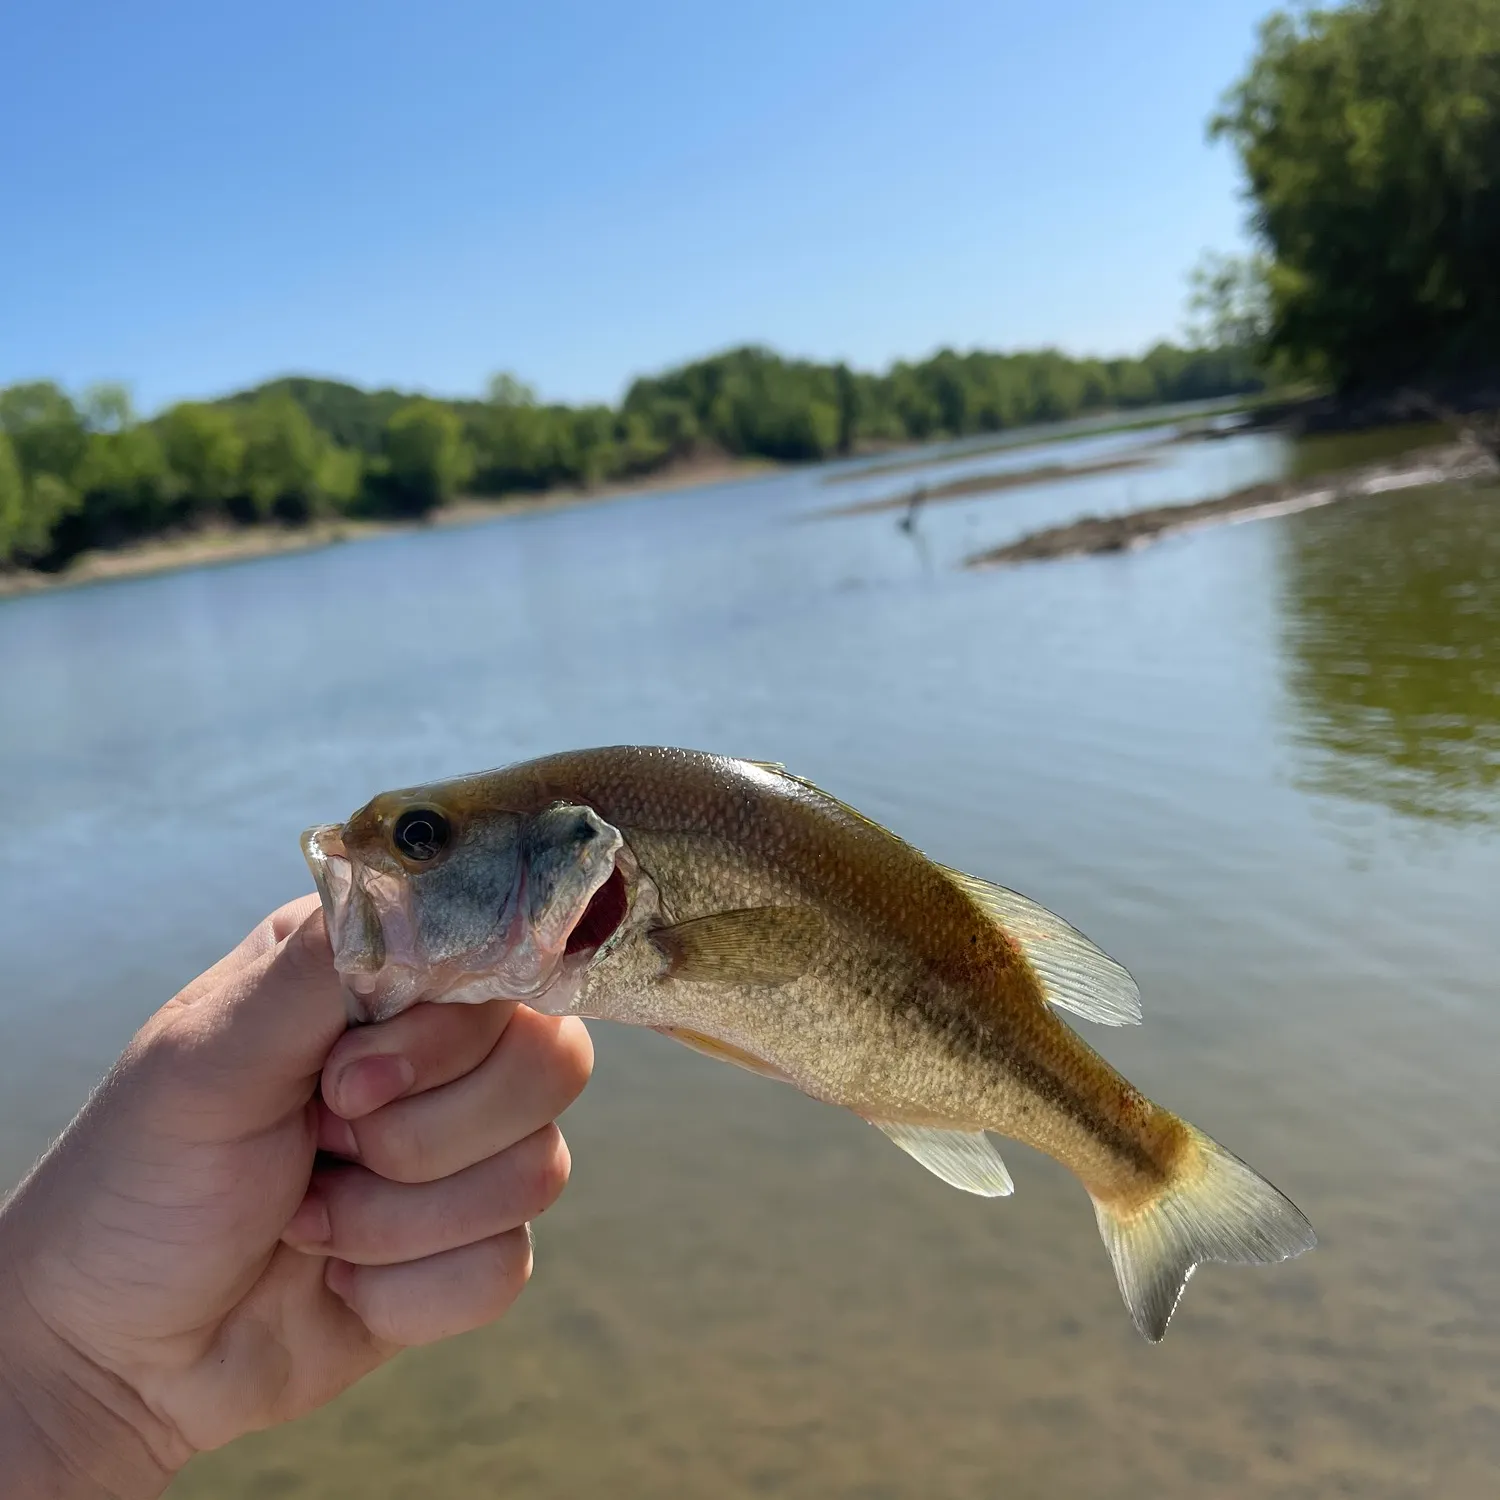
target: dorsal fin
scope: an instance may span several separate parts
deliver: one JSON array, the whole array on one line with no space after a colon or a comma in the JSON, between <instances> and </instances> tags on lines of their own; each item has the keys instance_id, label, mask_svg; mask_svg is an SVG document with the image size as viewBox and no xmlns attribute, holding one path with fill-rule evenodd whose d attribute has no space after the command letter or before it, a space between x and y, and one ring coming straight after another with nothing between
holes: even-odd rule
<instances>
[{"instance_id":1,"label":"dorsal fin","mask_svg":"<svg viewBox=\"0 0 1500 1500\"><path fill-rule=\"evenodd\" d=\"M1020 946L1042 984L1044 996L1050 1004L1102 1025L1140 1024L1142 1016L1139 990L1129 972L1063 919L1021 894L947 867L939 867Z\"/></svg>"},{"instance_id":2,"label":"dorsal fin","mask_svg":"<svg viewBox=\"0 0 1500 1500\"><path fill-rule=\"evenodd\" d=\"M1047 1003L1099 1024L1118 1026L1142 1022L1140 991L1128 971L1062 918L1023 895L938 863L937 867L962 890L1021 947L1041 983ZM809 780L791 772L779 763L754 761L748 763L792 782L833 804L857 821L903 844L898 835Z\"/></svg>"},{"instance_id":3,"label":"dorsal fin","mask_svg":"<svg viewBox=\"0 0 1500 1500\"><path fill-rule=\"evenodd\" d=\"M778 776L816 795L839 809L857 821L901 843L906 843L888 828L832 794L822 787L808 779L790 771L781 763L757 761L744 762Z\"/></svg>"}]
</instances>

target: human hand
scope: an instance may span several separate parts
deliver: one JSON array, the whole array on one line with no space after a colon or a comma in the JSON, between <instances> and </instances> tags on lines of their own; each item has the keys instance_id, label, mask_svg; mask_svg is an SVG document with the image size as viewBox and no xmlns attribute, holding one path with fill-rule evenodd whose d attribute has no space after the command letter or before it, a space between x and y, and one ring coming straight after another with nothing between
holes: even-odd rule
<instances>
[{"instance_id":1,"label":"human hand","mask_svg":"<svg viewBox=\"0 0 1500 1500\"><path fill-rule=\"evenodd\" d=\"M192 1454L311 1411L400 1350L487 1324L507 1309L531 1273L528 1221L554 1201L568 1177L569 1155L553 1120L583 1089L593 1060L582 1022L543 1016L512 1003L419 1006L384 1023L349 1030L316 897L285 906L148 1021L69 1129L0 1211L0 1448L33 1453L32 1467L6 1473L24 1495L138 1497L158 1494Z\"/></svg>"}]
</instances>

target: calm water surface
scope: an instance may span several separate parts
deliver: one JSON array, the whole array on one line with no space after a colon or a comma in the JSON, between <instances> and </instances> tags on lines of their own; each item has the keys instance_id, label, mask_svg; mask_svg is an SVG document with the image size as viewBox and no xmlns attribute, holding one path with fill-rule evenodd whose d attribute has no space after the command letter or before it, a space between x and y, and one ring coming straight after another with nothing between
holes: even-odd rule
<instances>
[{"instance_id":1,"label":"calm water surface","mask_svg":"<svg viewBox=\"0 0 1500 1500\"><path fill-rule=\"evenodd\" d=\"M819 470L0 603L0 777L17 805L0 849L0 1180L19 1176L143 1017L273 906L308 887L296 834L385 788L590 742L675 742L790 763L951 864L1012 884L1065 913L1134 969L1148 1024L1089 1038L1140 1085L1244 1155L1297 1199L1322 1233L1318 1252L1277 1270L1205 1269L1158 1349L1130 1329L1081 1188L1053 1163L1012 1146L1015 1198L985 1202L946 1189L858 1120L645 1035L597 1026L597 1078L565 1122L576 1164L569 1193L538 1225L538 1274L514 1313L496 1329L402 1358L319 1415L197 1461L173 1488L174 1500L773 1495L820 1497L1492 1497L1500 1467L1500 962L1500 493L1407 494L1190 535L1135 554L973 574L955 565L968 552L1080 514L1215 494L1313 461L1264 435L1152 446L1162 435L1119 432L1008 453L938 452L926 469L828 482ZM929 507L908 537L889 514L833 520L819 510L969 473L1098 458L1119 451L1143 456L1141 467Z\"/></svg>"}]
</instances>

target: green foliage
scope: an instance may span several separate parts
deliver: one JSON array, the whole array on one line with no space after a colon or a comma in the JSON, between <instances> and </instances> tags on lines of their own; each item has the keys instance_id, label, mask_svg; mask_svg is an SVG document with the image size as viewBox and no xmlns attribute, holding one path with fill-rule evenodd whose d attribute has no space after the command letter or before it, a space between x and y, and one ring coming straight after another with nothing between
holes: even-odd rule
<instances>
[{"instance_id":1,"label":"green foliage","mask_svg":"<svg viewBox=\"0 0 1500 1500\"><path fill-rule=\"evenodd\" d=\"M463 423L456 413L434 401L421 398L398 409L386 423L383 442L386 465L385 487L390 508L400 514L425 515L451 497L473 472L473 456L464 438Z\"/></svg>"},{"instance_id":2,"label":"green foliage","mask_svg":"<svg viewBox=\"0 0 1500 1500\"><path fill-rule=\"evenodd\" d=\"M273 391L257 398L239 419L245 443L241 469L241 497L248 506L250 519L302 522L332 510L335 498L322 487L328 473L329 440L317 429L307 412L286 391Z\"/></svg>"},{"instance_id":3,"label":"green foliage","mask_svg":"<svg viewBox=\"0 0 1500 1500\"><path fill-rule=\"evenodd\" d=\"M1189 310L1191 315L1189 333L1194 347L1205 349L1240 349L1256 357L1262 353L1271 332L1270 263L1265 255L1231 256L1209 251L1204 253L1190 274Z\"/></svg>"},{"instance_id":4,"label":"green foliage","mask_svg":"<svg viewBox=\"0 0 1500 1500\"><path fill-rule=\"evenodd\" d=\"M532 390L510 374L493 378L485 401L441 401L305 378L287 378L213 403L181 402L146 423L137 420L123 386L93 386L77 405L51 381L0 389L0 560L56 568L86 549L214 521L297 524L339 512L423 516L465 487L490 495L587 485L649 472L702 450L798 462L875 446L970 434L1090 411L1254 390L1259 384L1250 354L1239 348L1177 349L1163 344L1138 360L1073 360L1055 351L1006 355L944 351L923 362L898 364L882 375L781 357L763 348L737 349L633 383L621 407L541 405Z\"/></svg>"},{"instance_id":5,"label":"green foliage","mask_svg":"<svg viewBox=\"0 0 1500 1500\"><path fill-rule=\"evenodd\" d=\"M1163 344L1140 360L1076 360L1052 350L1011 355L943 350L920 364L898 363L884 376L856 374L843 365L827 366L788 361L760 348L738 349L632 385L623 412L644 417L662 437L669 412L674 431L701 435L731 453L795 460L826 457L867 443L918 441L996 431L1025 423L1061 419L1093 411L1259 390L1252 350L1180 350ZM692 417L691 428L680 425L683 412Z\"/></svg>"},{"instance_id":6,"label":"green foliage","mask_svg":"<svg viewBox=\"0 0 1500 1500\"><path fill-rule=\"evenodd\" d=\"M316 472L316 488L324 508L345 513L354 508L361 495L368 466L362 454L356 451L324 443Z\"/></svg>"},{"instance_id":7,"label":"green foliage","mask_svg":"<svg viewBox=\"0 0 1500 1500\"><path fill-rule=\"evenodd\" d=\"M18 540L26 523L27 488L9 436L0 430L0 565L8 561L19 550Z\"/></svg>"},{"instance_id":8,"label":"green foliage","mask_svg":"<svg viewBox=\"0 0 1500 1500\"><path fill-rule=\"evenodd\" d=\"M38 563L51 551L53 533L60 520L77 506L78 496L63 480L50 473L37 473L28 481L15 457L14 446L6 434L0 431L0 566Z\"/></svg>"},{"instance_id":9,"label":"green foliage","mask_svg":"<svg viewBox=\"0 0 1500 1500\"><path fill-rule=\"evenodd\" d=\"M135 420L133 404L128 387L119 382L101 382L90 386L84 392L81 405L84 424L93 432L119 432L132 425Z\"/></svg>"},{"instance_id":10,"label":"green foliage","mask_svg":"<svg viewBox=\"0 0 1500 1500\"><path fill-rule=\"evenodd\" d=\"M39 381L16 385L0 392L0 427L11 439L17 460L25 474L48 473L63 479L69 476L82 458L87 442L87 433L80 415L67 395L52 381Z\"/></svg>"},{"instance_id":11,"label":"green foliage","mask_svg":"<svg viewBox=\"0 0 1500 1500\"><path fill-rule=\"evenodd\" d=\"M1439 371L1493 366L1500 349L1500 36L1500 0L1358 0L1342 8L1275 14L1262 27L1258 53L1210 128L1233 143L1243 160L1254 205L1254 226L1274 258L1268 273L1271 345L1311 370L1324 370L1343 386L1399 382Z\"/></svg>"},{"instance_id":12,"label":"green foliage","mask_svg":"<svg viewBox=\"0 0 1500 1500\"><path fill-rule=\"evenodd\" d=\"M176 491L187 498L191 510L205 514L220 509L241 492L247 440L234 416L223 407L188 402L173 406L155 423Z\"/></svg>"},{"instance_id":13,"label":"green foliage","mask_svg":"<svg viewBox=\"0 0 1500 1500\"><path fill-rule=\"evenodd\" d=\"M380 454L385 425L391 415L411 398L389 388L370 392L346 383L303 377L286 377L230 397L220 404L238 416L266 399L287 398L298 406L321 435L340 447L351 448L372 457Z\"/></svg>"},{"instance_id":14,"label":"green foliage","mask_svg":"<svg viewBox=\"0 0 1500 1500\"><path fill-rule=\"evenodd\" d=\"M161 531L177 519L165 456L158 434L149 427L135 426L89 434L83 457L70 478L84 499L70 519L74 545L109 545L131 537Z\"/></svg>"},{"instance_id":15,"label":"green foliage","mask_svg":"<svg viewBox=\"0 0 1500 1500\"><path fill-rule=\"evenodd\" d=\"M509 372L499 372L492 376L487 385L486 398L490 405L501 407L533 406L537 404L537 396L534 388Z\"/></svg>"},{"instance_id":16,"label":"green foliage","mask_svg":"<svg viewBox=\"0 0 1500 1500\"><path fill-rule=\"evenodd\" d=\"M10 437L0 430L0 566L22 560L28 555L45 547L47 533L38 536L29 488L18 461Z\"/></svg>"}]
</instances>

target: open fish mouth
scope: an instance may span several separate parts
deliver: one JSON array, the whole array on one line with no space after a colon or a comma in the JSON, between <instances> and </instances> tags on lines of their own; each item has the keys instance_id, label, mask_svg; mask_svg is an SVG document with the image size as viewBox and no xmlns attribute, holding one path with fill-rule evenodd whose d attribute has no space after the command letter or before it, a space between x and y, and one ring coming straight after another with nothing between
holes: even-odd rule
<instances>
[{"instance_id":1,"label":"open fish mouth","mask_svg":"<svg viewBox=\"0 0 1500 1500\"><path fill-rule=\"evenodd\" d=\"M348 952L347 916L350 910L354 881L353 867L343 843L342 824L318 825L305 831L301 839L302 850L312 873L323 910L327 929L336 964L341 970L340 955Z\"/></svg>"},{"instance_id":2,"label":"open fish mouth","mask_svg":"<svg viewBox=\"0 0 1500 1500\"><path fill-rule=\"evenodd\" d=\"M630 886L623 866L634 867L618 831L599 820L599 830L607 834L575 878L562 887L540 879L523 864L515 887L495 915L494 927L471 949L434 955L424 937L420 902L407 879L370 868L347 850L343 824L320 825L304 832L301 844L318 892L351 1023L385 1020L420 1002L477 1004L500 998L515 999L547 1013L570 1014L590 963L620 930L630 910Z\"/></svg>"}]
</instances>

